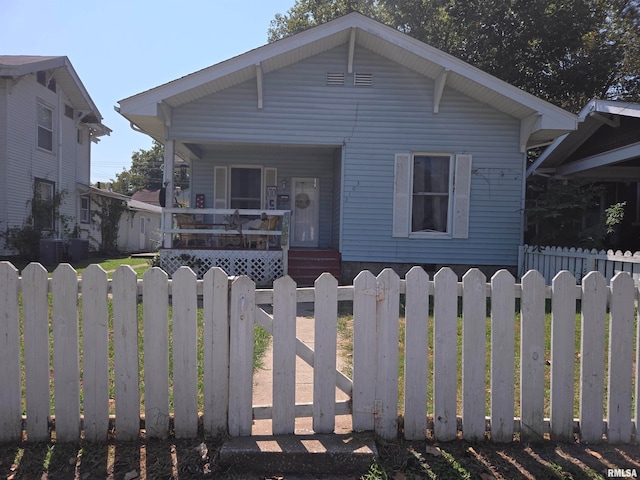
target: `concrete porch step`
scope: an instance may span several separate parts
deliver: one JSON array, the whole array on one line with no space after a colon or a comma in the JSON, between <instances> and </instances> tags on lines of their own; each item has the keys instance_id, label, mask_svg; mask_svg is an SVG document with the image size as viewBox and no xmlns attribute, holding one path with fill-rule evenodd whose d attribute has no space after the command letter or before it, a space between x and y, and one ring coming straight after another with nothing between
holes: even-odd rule
<instances>
[{"instance_id":1,"label":"concrete porch step","mask_svg":"<svg viewBox=\"0 0 640 480\"><path fill-rule=\"evenodd\" d=\"M226 441L220 451L220 465L225 468L232 467L234 471L270 474L307 473L332 475L343 474L365 474L378 455L373 434L367 433L354 433L350 434L325 434L234 437Z\"/></svg>"}]
</instances>

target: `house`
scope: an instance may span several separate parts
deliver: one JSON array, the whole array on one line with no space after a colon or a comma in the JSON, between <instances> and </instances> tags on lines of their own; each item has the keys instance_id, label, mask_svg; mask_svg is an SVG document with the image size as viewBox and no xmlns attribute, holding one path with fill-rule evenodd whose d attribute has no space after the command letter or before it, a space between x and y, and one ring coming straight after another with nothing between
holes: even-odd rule
<instances>
[{"instance_id":1,"label":"house","mask_svg":"<svg viewBox=\"0 0 640 480\"><path fill-rule=\"evenodd\" d=\"M114 192L110 190L92 186L83 190L83 193L91 198L92 219L88 236L92 249L96 250L100 248L102 232L100 227L102 219L99 213L106 202L113 200L122 202L124 209L118 220L116 249L121 252L132 253L157 251L160 242L161 216L162 210L160 206L144 202L128 196Z\"/></svg>"},{"instance_id":2,"label":"house","mask_svg":"<svg viewBox=\"0 0 640 480\"><path fill-rule=\"evenodd\" d=\"M567 180L578 179L600 182L606 187L600 202L601 210L616 202L626 202L624 218L616 235L608 240L611 247L634 251L640 250L640 103L621 101L594 99L589 102L578 115L578 129L560 137L544 150L538 159L527 168L527 178L536 175ZM601 211L596 217L600 217L605 212Z\"/></svg>"},{"instance_id":3,"label":"house","mask_svg":"<svg viewBox=\"0 0 640 480\"><path fill-rule=\"evenodd\" d=\"M165 171L172 171L174 152L190 164L191 206L201 199L215 234L216 210L254 213L273 208L286 230L280 238L290 256L321 250L335 252L341 259L342 281L349 281L364 267L376 272L389 265L401 272L414 265L480 266L488 270L516 265L522 236L526 151L576 129L577 117L396 30L355 12L119 101L119 112L137 128L165 145ZM165 228L162 253L170 255L174 230ZM166 227L175 211L170 205L164 209ZM225 266L218 256L215 264ZM164 179L170 189L172 179Z\"/></svg>"},{"instance_id":4,"label":"house","mask_svg":"<svg viewBox=\"0 0 640 480\"><path fill-rule=\"evenodd\" d=\"M88 234L91 222L90 198L79 190L90 186L91 144L98 141L101 136L108 135L111 130L102 123L102 117L67 57L63 56L0 56L0 229L20 228L30 225L44 237L60 239L74 231L85 238ZM4 237L0 237L0 256L16 253L7 247Z\"/></svg>"}]
</instances>

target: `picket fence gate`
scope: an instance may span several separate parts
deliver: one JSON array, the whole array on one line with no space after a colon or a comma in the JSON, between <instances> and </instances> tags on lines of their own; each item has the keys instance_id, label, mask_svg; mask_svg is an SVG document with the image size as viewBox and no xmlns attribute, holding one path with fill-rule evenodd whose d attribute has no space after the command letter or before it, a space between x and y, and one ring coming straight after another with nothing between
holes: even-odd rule
<instances>
[{"instance_id":1,"label":"picket fence gate","mask_svg":"<svg viewBox=\"0 0 640 480\"><path fill-rule=\"evenodd\" d=\"M330 274L322 274L311 288L298 288L289 276L278 279L272 289L257 289L248 276L230 280L222 269L212 268L201 281L185 266L170 279L160 268L149 269L139 281L130 266L119 267L111 281L97 264L86 268L80 281L71 265L61 264L48 280L46 270L39 264L29 264L21 274L9 263L1 262L0 273L0 441L19 441L25 429L28 441L49 441L52 423L57 441L77 441L82 431L89 442L106 439L110 425L110 381L113 386L115 436L119 441L138 438L142 417L148 438L169 436L171 417L176 437L196 437L200 421L206 434L250 435L253 418L272 418L274 434L293 433L295 416L310 416L317 432L333 432L336 414L352 413L353 430L375 431L381 438L396 439L398 432L398 353L400 300L404 298L405 330L403 435L408 440L425 439L428 429L436 440L448 441L460 434L467 440L484 440L488 430L494 442L511 442L517 432L523 441L543 440L573 441L576 431L583 441L635 442L640 397L638 332L634 331L637 291L629 274L619 273L608 285L600 272L589 273L578 287L570 272L560 272L548 287L539 272L529 271L518 285L508 271L499 271L488 281L478 269L468 270L460 283L452 270L444 267L431 280L423 269L414 266L402 281L391 269L376 276L363 270L350 286L340 286ZM274 393L272 406L252 406L252 366L254 321L274 334ZM336 371L337 315L339 301L353 301L353 378ZM310 405L295 405L295 354L314 366L314 402ZM315 302L315 352L295 337L296 302ZM203 411L198 413L197 318L200 297L203 311ZM545 301L551 299L551 352L545 352ZM514 342L517 304L520 317L520 359L517 371ZM519 417L515 417L514 375L520 376ZM143 353L139 347L137 310L142 301ZM576 302L580 298L580 349L576 352ZM350 394L351 402L335 402L335 386ZM462 325L462 362L458 370L458 324ZM487 345L487 298L490 302L490 341ZM429 311L433 312L433 343L429 343ZM173 412L169 407L170 372L173 380ZM578 390L574 391L574 366L579 361ZM173 371L169 370L169 338L173 347ZM579 418L574 418L574 398L579 398ZM545 369L550 368L550 385L546 394ZM489 347L490 383L485 382ZM144 353L143 374L139 373L139 356ZM428 384L432 381L433 401L428 400ZM484 409L488 394L491 401L488 417ZM169 332L169 304L172 308L172 328ZM112 301L112 327L109 322L109 302ZM49 392L52 381L55 405ZM272 305L272 315L263 309ZM545 401L550 415L545 419ZM50 339L53 361L49 361ZM108 352L112 337L113 355ZM431 355L433 368L427 369Z\"/></svg>"}]
</instances>

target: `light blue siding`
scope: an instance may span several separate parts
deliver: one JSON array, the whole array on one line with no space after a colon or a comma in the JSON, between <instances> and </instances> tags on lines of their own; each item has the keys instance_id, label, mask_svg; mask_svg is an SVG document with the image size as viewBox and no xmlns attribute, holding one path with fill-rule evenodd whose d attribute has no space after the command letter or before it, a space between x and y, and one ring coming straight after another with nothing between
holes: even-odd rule
<instances>
[{"instance_id":1,"label":"light blue siding","mask_svg":"<svg viewBox=\"0 0 640 480\"><path fill-rule=\"evenodd\" d=\"M519 151L519 121L448 88L444 90L438 115L433 113L433 81L360 47L355 51L354 72L373 74L373 87L353 87L353 75L345 74L345 86L325 86L326 72L346 72L347 45L264 75L264 109L257 109L256 81L249 81L173 110L171 139L199 143L260 145L261 154L249 155L240 149L223 158L207 153L194 166L194 193L213 184L213 164L255 163L278 168L278 178L297 176L321 176L322 208L321 216L322 244L335 245L339 236L343 260L391 263L515 265L520 241L524 157ZM472 154L473 159L469 231L469 239L437 239L393 238L391 234L394 154L402 152L439 152ZM319 159L280 155L264 147L269 144L283 146L310 145L331 145L334 153L343 149L343 166L330 154ZM342 218L335 218L341 212L335 201L342 202Z\"/></svg>"}]
</instances>

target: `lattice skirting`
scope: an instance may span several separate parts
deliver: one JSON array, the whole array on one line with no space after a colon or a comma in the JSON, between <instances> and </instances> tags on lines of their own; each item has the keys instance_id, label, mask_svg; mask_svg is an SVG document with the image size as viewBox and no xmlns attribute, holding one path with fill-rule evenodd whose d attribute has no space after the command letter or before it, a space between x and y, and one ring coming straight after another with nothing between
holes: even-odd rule
<instances>
[{"instance_id":1,"label":"lattice skirting","mask_svg":"<svg viewBox=\"0 0 640 480\"><path fill-rule=\"evenodd\" d=\"M160 251L160 262L163 269L171 276L180 266L189 266L201 279L210 268L220 267L230 276L247 275L258 285L268 285L278 278L284 275L283 252L278 250L271 251L261 250L204 250L168 249Z\"/></svg>"}]
</instances>

